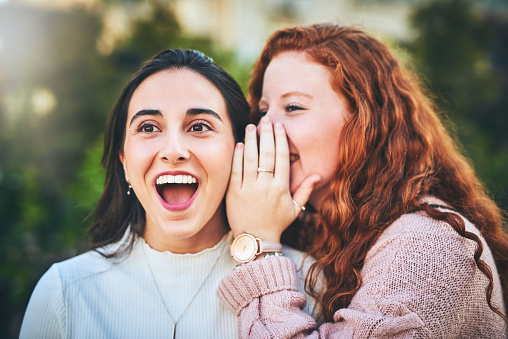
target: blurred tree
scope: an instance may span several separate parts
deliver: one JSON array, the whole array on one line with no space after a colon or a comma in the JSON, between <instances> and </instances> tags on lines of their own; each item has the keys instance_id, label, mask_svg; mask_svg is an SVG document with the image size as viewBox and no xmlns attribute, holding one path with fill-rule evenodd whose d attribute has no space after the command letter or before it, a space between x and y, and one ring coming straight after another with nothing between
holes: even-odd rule
<instances>
[{"instance_id":1,"label":"blurred tree","mask_svg":"<svg viewBox=\"0 0 508 339\"><path fill-rule=\"evenodd\" d=\"M79 11L68 12L40 11L14 5L10 6L4 5L0 14L0 34L2 38L2 53L0 59L0 67L3 71L0 80L2 106L0 132L2 145L0 175L0 214L2 221L0 232L0 300L0 337L17 337L17 332L29 295L36 282L52 262L65 258L74 252L81 231L76 223L70 224L63 223L66 209L65 187L73 180L87 144L101 133L98 123L103 124L104 117L98 83L101 83L101 73L96 67L101 64L101 57L95 50L96 39L100 29L100 21L95 15ZM73 242L61 237L65 230L72 230L75 235Z\"/></svg>"},{"instance_id":2,"label":"blurred tree","mask_svg":"<svg viewBox=\"0 0 508 339\"><path fill-rule=\"evenodd\" d=\"M150 15L135 20L132 24L132 34L125 39L111 54L109 58L110 65L114 68L116 72L120 72L123 83L142 62L152 57L159 52L166 49L171 48L196 49L213 58L215 62L225 68L241 85L245 90L248 80L249 71L252 65L247 65L240 62L235 58L233 52L218 49L214 47L210 39L202 38L189 37L184 34L181 29L172 10L170 2L163 0L151 0Z\"/></svg>"},{"instance_id":3,"label":"blurred tree","mask_svg":"<svg viewBox=\"0 0 508 339\"><path fill-rule=\"evenodd\" d=\"M508 60L507 56L508 36L508 21L506 17L486 13L476 8L471 0L433 0L414 10L411 21L418 35L410 47L417 69L425 78L430 91L435 95L438 106L448 115L455 125L466 155L471 158L478 174L501 207L508 208L508 178L505 174L508 169L508 135L504 132L508 122L506 113L508 86Z\"/></svg>"}]
</instances>

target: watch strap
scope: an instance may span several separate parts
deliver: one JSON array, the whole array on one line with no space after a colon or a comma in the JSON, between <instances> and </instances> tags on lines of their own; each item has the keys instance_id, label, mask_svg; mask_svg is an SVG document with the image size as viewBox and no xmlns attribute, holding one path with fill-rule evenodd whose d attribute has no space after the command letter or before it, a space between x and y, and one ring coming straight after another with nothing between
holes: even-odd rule
<instances>
[{"instance_id":1,"label":"watch strap","mask_svg":"<svg viewBox=\"0 0 508 339\"><path fill-rule=\"evenodd\" d=\"M280 242L264 241L258 238L256 238L258 242L259 246L259 251L258 249L259 254L269 252L282 252L282 245Z\"/></svg>"}]
</instances>

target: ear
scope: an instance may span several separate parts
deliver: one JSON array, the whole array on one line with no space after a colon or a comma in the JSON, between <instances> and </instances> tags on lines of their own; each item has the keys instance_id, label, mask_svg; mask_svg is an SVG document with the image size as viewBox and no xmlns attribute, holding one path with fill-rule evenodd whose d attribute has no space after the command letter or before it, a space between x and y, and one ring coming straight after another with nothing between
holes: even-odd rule
<instances>
[{"instance_id":1,"label":"ear","mask_svg":"<svg viewBox=\"0 0 508 339\"><path fill-rule=\"evenodd\" d=\"M123 151L122 151L120 152L119 153L119 159L122 164L124 167L125 170L125 164L124 160L125 160Z\"/></svg>"},{"instance_id":2,"label":"ear","mask_svg":"<svg viewBox=\"0 0 508 339\"><path fill-rule=\"evenodd\" d=\"M125 159L123 151L122 150L119 154L119 159L123 166L125 177L128 178L128 174L126 166Z\"/></svg>"}]
</instances>

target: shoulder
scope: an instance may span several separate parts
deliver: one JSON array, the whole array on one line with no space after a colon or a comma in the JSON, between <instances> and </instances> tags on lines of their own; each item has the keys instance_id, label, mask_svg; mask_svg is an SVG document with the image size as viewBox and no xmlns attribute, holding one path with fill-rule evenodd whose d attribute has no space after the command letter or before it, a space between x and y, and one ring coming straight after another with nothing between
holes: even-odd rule
<instances>
[{"instance_id":1,"label":"shoulder","mask_svg":"<svg viewBox=\"0 0 508 339\"><path fill-rule=\"evenodd\" d=\"M70 284L74 282L85 280L92 277L100 275L111 270L115 267L124 262L130 260L132 253L136 251L137 245L140 243L136 237L131 244L131 232L127 232L119 242L107 245L87 252L61 262L54 264L55 268L58 272L64 284ZM116 252L120 250L123 254L117 257L108 258L107 256Z\"/></svg>"},{"instance_id":2,"label":"shoulder","mask_svg":"<svg viewBox=\"0 0 508 339\"><path fill-rule=\"evenodd\" d=\"M449 224L443 221L437 221L422 211L405 214L388 226L368 252L365 258L362 274L366 280L381 276L394 278L405 281L409 279L428 281L438 281L442 283L469 285L476 273L477 267L474 256L477 246L476 242L461 235ZM490 250L475 226L458 213L448 210L459 215L464 222L466 230L476 234L485 247L481 258L489 265L495 265Z\"/></svg>"},{"instance_id":3,"label":"shoulder","mask_svg":"<svg viewBox=\"0 0 508 339\"><path fill-rule=\"evenodd\" d=\"M84 284L96 281L102 281L110 277L114 276L118 269L126 264L130 266L137 255L134 255L139 243L136 239L133 244L133 247L127 246L128 250L123 254L117 257L109 258L105 255L114 253L120 248L127 245L126 241L122 241L89 251L53 265L52 269L56 271L63 287L64 292L73 287L78 288Z\"/></svg>"},{"instance_id":4,"label":"shoulder","mask_svg":"<svg viewBox=\"0 0 508 339\"><path fill-rule=\"evenodd\" d=\"M73 281L78 280L102 273L111 267L112 263L95 251L91 251L63 261L53 264L40 279L35 290L62 290L62 286Z\"/></svg>"},{"instance_id":5,"label":"shoulder","mask_svg":"<svg viewBox=\"0 0 508 339\"><path fill-rule=\"evenodd\" d=\"M477 243L460 235L451 225L446 222L437 220L432 218L423 211L412 212L405 214L395 221L383 232L369 252L369 256L389 245L395 243L399 245L404 244L408 245L408 250L419 248L426 252L438 249L444 247L450 248L467 253L473 253ZM478 229L470 222L460 214L451 210L444 208L439 208L440 210L454 213L460 217L464 223L466 231L473 233L484 241ZM399 251L407 247L398 247Z\"/></svg>"},{"instance_id":6,"label":"shoulder","mask_svg":"<svg viewBox=\"0 0 508 339\"><path fill-rule=\"evenodd\" d=\"M460 235L452 226L445 222L433 219L424 212L416 212L403 215L387 228L367 254L362 271L362 286L353 299L351 308L375 310L387 315L396 310L402 314L414 312L433 333L460 333L461 327L469 321L470 331L480 331L485 324L495 322L497 315L490 310L486 301L485 291L489 282L485 275L479 271L474 258L477 243ZM449 210L462 218L466 231L476 234L485 246L481 257L491 269L494 282L493 303L502 306L502 296L499 279L491 252L477 228L460 214Z\"/></svg>"},{"instance_id":7,"label":"shoulder","mask_svg":"<svg viewBox=\"0 0 508 339\"><path fill-rule=\"evenodd\" d=\"M35 332L39 337L56 338L61 338L65 337L65 305L62 286L60 276L54 264L42 277L37 284L32 294L24 315L19 337L22 338L33 338Z\"/></svg>"},{"instance_id":8,"label":"shoulder","mask_svg":"<svg viewBox=\"0 0 508 339\"><path fill-rule=\"evenodd\" d=\"M64 283L70 283L77 280L81 280L104 272L108 270L112 267L113 263L112 261L106 258L96 251L90 251L85 253L64 261L54 264L52 268L58 271L58 273Z\"/></svg>"},{"instance_id":9,"label":"shoulder","mask_svg":"<svg viewBox=\"0 0 508 339\"><path fill-rule=\"evenodd\" d=\"M425 282L425 286L440 285L457 286L457 289L474 284L479 284L482 276L479 272L474 257L477 246L476 242L461 235L450 225L446 222L433 219L424 212L416 212L403 215L387 228L367 253L362 271L362 275L366 281L380 279L394 279L406 286L418 286L419 291L424 289L420 282ZM477 228L467 220L459 215L464 222L466 230L476 234L483 244L484 250L481 257L490 267L495 267L491 252Z\"/></svg>"}]
</instances>

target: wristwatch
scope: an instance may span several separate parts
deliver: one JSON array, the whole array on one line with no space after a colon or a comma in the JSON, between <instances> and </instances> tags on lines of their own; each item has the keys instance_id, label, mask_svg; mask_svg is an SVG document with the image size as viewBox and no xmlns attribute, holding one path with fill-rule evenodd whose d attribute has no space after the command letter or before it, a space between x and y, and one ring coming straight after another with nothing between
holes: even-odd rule
<instances>
[{"instance_id":1,"label":"wristwatch","mask_svg":"<svg viewBox=\"0 0 508 339\"><path fill-rule=\"evenodd\" d=\"M242 263L247 263L255 259L257 255L262 253L273 252L282 252L282 247L281 243L277 242L268 241L264 241L251 235L247 233L242 233L235 238L230 247L230 251L231 255L237 262Z\"/></svg>"}]
</instances>

